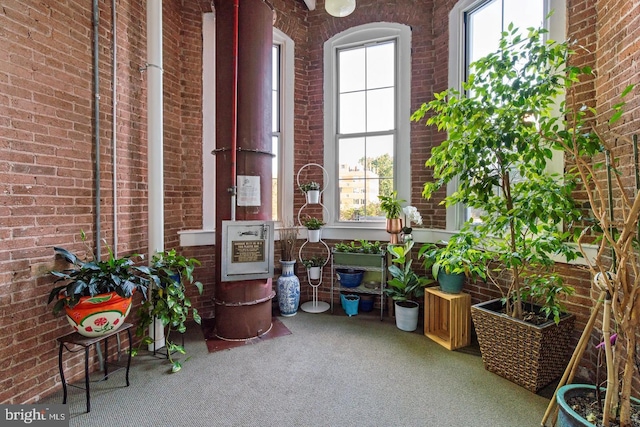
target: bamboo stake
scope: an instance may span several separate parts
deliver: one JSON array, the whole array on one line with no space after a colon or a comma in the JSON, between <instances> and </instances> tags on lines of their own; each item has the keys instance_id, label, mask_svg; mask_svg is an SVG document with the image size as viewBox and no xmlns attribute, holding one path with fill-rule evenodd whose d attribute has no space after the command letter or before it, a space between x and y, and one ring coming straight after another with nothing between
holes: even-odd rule
<instances>
[{"instance_id":1,"label":"bamboo stake","mask_svg":"<svg viewBox=\"0 0 640 427\"><path fill-rule=\"evenodd\" d=\"M580 361L585 350L596 320L603 303L606 293L605 291L602 291L588 321L565 371L556 389L545 413L541 422L541 426L545 426L547 421L550 416L552 411L556 410L554 416L552 425L555 425L555 420L557 416L557 407L556 396L559 388L566 384L571 382L575 376L579 362Z\"/></svg>"}]
</instances>

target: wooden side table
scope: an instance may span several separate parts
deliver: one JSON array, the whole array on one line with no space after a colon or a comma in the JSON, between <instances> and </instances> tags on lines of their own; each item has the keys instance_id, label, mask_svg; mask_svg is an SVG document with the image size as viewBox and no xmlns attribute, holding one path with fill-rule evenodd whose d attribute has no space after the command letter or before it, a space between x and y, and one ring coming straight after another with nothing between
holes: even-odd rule
<instances>
[{"instance_id":1,"label":"wooden side table","mask_svg":"<svg viewBox=\"0 0 640 427\"><path fill-rule=\"evenodd\" d=\"M84 348L85 356L85 384L84 388L86 391L86 413L90 412L90 391L89 368L89 350L92 345L104 341L105 345L104 354L104 376L98 381L107 380L109 376L109 370L108 368L110 364L117 367L112 373L122 369L126 369L126 386L130 386L129 379L129 371L131 359L131 352L132 340L130 328L134 325L128 323L123 323L119 328L99 337L85 337L76 332L68 334L58 338L59 346L59 368L63 389L63 404L66 404L67 398L67 385L79 388L83 387L67 383L65 379L63 368L63 349L65 348L70 352L76 352L81 350L80 348L74 350L68 347L74 345ZM129 348L126 366L120 365L116 363L108 361L108 338L126 330L128 336Z\"/></svg>"},{"instance_id":2,"label":"wooden side table","mask_svg":"<svg viewBox=\"0 0 640 427\"><path fill-rule=\"evenodd\" d=\"M431 339L448 349L452 350L470 345L471 337L470 331L471 325L470 309L471 301L470 295L465 293L453 294L442 292L439 287L434 287L430 288L425 288L425 309L424 334Z\"/></svg>"}]
</instances>

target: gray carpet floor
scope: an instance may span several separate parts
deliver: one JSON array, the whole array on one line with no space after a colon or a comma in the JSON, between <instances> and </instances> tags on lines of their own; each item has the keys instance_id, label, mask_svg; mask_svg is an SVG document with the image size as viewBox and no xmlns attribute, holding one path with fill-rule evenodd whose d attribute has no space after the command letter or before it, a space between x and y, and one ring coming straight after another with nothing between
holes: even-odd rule
<instances>
[{"instance_id":1,"label":"gray carpet floor","mask_svg":"<svg viewBox=\"0 0 640 427\"><path fill-rule=\"evenodd\" d=\"M70 426L194 426L390 426L423 426L530 427L539 426L549 401L485 370L476 346L451 352L422 335L420 329L414 333L399 331L390 317L381 322L376 315L345 316L337 313L312 314L301 312L291 318L279 318L292 334L209 354L201 330L195 324L186 335L186 349L191 357L180 372L169 375L167 361L143 352L133 359L130 375L131 385L124 388L124 371L115 372L109 380L91 384L92 412L85 414L84 390L69 388ZM61 390L38 403L61 403Z\"/></svg>"}]
</instances>

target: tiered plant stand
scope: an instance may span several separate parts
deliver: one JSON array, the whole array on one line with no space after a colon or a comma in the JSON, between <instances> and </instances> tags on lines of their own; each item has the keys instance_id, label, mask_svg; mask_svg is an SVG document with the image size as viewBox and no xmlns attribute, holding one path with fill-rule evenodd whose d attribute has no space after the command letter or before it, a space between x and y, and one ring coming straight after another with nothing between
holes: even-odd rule
<instances>
[{"instance_id":1,"label":"tiered plant stand","mask_svg":"<svg viewBox=\"0 0 640 427\"><path fill-rule=\"evenodd\" d=\"M319 301L318 294L318 287L322 284L323 274L323 268L327 265L330 254L330 250L327 244L323 241L321 235L319 241L312 243L322 245L326 254L325 261L320 271L320 275L318 279L312 279L307 269L307 281L312 289L312 300L304 303L300 305L300 309L309 313L321 313L329 310L330 306L327 302ZM323 186L319 193L319 197L317 201L306 196L306 203L300 209L297 217L299 226L302 226L301 215L308 205L317 205L321 206L323 210L323 215L326 211L326 218L329 214L327 208L321 203L321 198L328 181L328 174L324 168L320 165L315 163L310 163L301 167L297 174L296 178L298 187L300 187L300 174L305 168L317 167L323 172ZM303 259L304 247L310 242L307 234L307 240L300 246L299 253L299 260L302 265Z\"/></svg>"}]
</instances>

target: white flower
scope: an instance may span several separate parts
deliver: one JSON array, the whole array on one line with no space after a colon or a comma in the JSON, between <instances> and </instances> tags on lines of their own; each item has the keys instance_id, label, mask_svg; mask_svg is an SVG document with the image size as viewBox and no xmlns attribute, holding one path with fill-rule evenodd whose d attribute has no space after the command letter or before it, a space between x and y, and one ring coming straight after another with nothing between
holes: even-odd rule
<instances>
[{"instance_id":1,"label":"white flower","mask_svg":"<svg viewBox=\"0 0 640 427\"><path fill-rule=\"evenodd\" d=\"M414 223L418 225L422 225L422 218L416 207L412 206L407 206L403 208L403 212L406 218L407 224L408 227L410 223Z\"/></svg>"}]
</instances>

